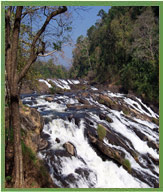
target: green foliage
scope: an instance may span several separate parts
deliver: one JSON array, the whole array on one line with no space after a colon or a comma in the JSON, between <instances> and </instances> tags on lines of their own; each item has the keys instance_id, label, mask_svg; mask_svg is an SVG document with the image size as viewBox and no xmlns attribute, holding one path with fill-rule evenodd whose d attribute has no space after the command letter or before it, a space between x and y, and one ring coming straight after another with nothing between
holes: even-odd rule
<instances>
[{"instance_id":1,"label":"green foliage","mask_svg":"<svg viewBox=\"0 0 163 192\"><path fill-rule=\"evenodd\" d=\"M98 139L99 138L101 140L103 140L106 135L106 131L105 127L103 127L100 123L97 128Z\"/></svg>"},{"instance_id":2,"label":"green foliage","mask_svg":"<svg viewBox=\"0 0 163 192\"><path fill-rule=\"evenodd\" d=\"M6 142L8 140L10 140L11 143L15 142L14 141L14 135L12 125L10 128L5 130L5 138Z\"/></svg>"},{"instance_id":3,"label":"green foliage","mask_svg":"<svg viewBox=\"0 0 163 192\"><path fill-rule=\"evenodd\" d=\"M27 133L26 132L24 129L21 129L21 135L22 137L26 136Z\"/></svg>"},{"instance_id":4,"label":"green foliage","mask_svg":"<svg viewBox=\"0 0 163 192\"><path fill-rule=\"evenodd\" d=\"M64 91L60 88L52 86L53 87L49 88L51 94L55 94L56 93Z\"/></svg>"},{"instance_id":5,"label":"green foliage","mask_svg":"<svg viewBox=\"0 0 163 192\"><path fill-rule=\"evenodd\" d=\"M128 159L124 159L122 163L125 168L130 172L131 172L131 165L129 160Z\"/></svg>"},{"instance_id":6,"label":"green foliage","mask_svg":"<svg viewBox=\"0 0 163 192\"><path fill-rule=\"evenodd\" d=\"M61 50L62 43L63 42L59 41L56 43L53 42L53 46L54 50L62 51Z\"/></svg>"},{"instance_id":7,"label":"green foliage","mask_svg":"<svg viewBox=\"0 0 163 192\"><path fill-rule=\"evenodd\" d=\"M36 156L36 154L30 149L32 148L27 147L23 141L21 141L22 149L23 156L28 156L33 163L35 164L37 159Z\"/></svg>"},{"instance_id":8,"label":"green foliage","mask_svg":"<svg viewBox=\"0 0 163 192\"><path fill-rule=\"evenodd\" d=\"M64 79L68 78L68 72L64 66L60 65L55 65L53 59L51 59L45 62L39 60L36 62L34 64L31 69L31 70L36 71L40 74L41 78L47 79L48 78L59 78Z\"/></svg>"},{"instance_id":9,"label":"green foliage","mask_svg":"<svg viewBox=\"0 0 163 192\"><path fill-rule=\"evenodd\" d=\"M6 176L5 178L6 182L10 182L12 180L12 176Z\"/></svg>"}]
</instances>

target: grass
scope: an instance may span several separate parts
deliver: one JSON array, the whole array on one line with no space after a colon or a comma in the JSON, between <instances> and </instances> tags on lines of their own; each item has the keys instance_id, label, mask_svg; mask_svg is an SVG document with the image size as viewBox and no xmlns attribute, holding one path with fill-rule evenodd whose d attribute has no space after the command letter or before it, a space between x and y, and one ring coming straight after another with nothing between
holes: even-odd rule
<instances>
[{"instance_id":1,"label":"grass","mask_svg":"<svg viewBox=\"0 0 163 192\"><path fill-rule=\"evenodd\" d=\"M37 158L34 152L28 147L27 147L23 141L21 141L22 146L22 150L23 156L27 156L31 159L29 160L32 160L34 164L36 163L37 159Z\"/></svg>"},{"instance_id":2,"label":"grass","mask_svg":"<svg viewBox=\"0 0 163 192\"><path fill-rule=\"evenodd\" d=\"M14 143L14 135L12 125L11 127L5 130L5 140L7 141L8 140L13 143Z\"/></svg>"},{"instance_id":3,"label":"grass","mask_svg":"<svg viewBox=\"0 0 163 192\"><path fill-rule=\"evenodd\" d=\"M99 138L101 140L103 140L106 135L106 131L105 127L103 127L100 123L97 128L98 139Z\"/></svg>"}]
</instances>

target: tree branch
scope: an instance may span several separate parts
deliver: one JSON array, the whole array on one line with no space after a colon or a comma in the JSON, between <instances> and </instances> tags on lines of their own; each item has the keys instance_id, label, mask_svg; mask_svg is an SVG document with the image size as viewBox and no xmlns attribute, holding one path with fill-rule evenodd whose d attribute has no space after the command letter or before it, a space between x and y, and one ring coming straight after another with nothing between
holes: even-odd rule
<instances>
[{"instance_id":1,"label":"tree branch","mask_svg":"<svg viewBox=\"0 0 163 192\"><path fill-rule=\"evenodd\" d=\"M38 54L38 56L43 57L45 57L51 55L56 52L57 52L57 50L53 50L55 51L52 51L48 53L41 55L43 54Z\"/></svg>"},{"instance_id":2,"label":"tree branch","mask_svg":"<svg viewBox=\"0 0 163 192\"><path fill-rule=\"evenodd\" d=\"M32 13L40 9L40 7L34 9L30 9L22 13L22 20L27 14Z\"/></svg>"},{"instance_id":3,"label":"tree branch","mask_svg":"<svg viewBox=\"0 0 163 192\"><path fill-rule=\"evenodd\" d=\"M67 12L67 8L68 7L64 6L61 8L62 7L57 8L59 9L53 12L49 15L41 28L37 33L33 40L32 45L34 47L38 39L45 30L51 19L56 16L60 14L65 12L66 10Z\"/></svg>"},{"instance_id":4,"label":"tree branch","mask_svg":"<svg viewBox=\"0 0 163 192\"><path fill-rule=\"evenodd\" d=\"M61 7L60 7L56 10L51 13L46 19L43 25L40 29L36 34L32 42L31 49L31 54L26 65L24 67L20 73L18 78L17 79L17 83L18 83L22 80L32 64L33 63L35 62L39 53L36 53L35 48L37 40L39 39L41 35L45 30L51 19L56 16L67 11L67 7L65 6Z\"/></svg>"},{"instance_id":5,"label":"tree branch","mask_svg":"<svg viewBox=\"0 0 163 192\"><path fill-rule=\"evenodd\" d=\"M49 53L44 54L40 54L41 52L38 54L38 56L43 57L49 56L56 52L58 52L58 50L52 50L54 51L50 51ZM71 45L71 43L66 43L68 44L64 44L63 46Z\"/></svg>"}]
</instances>

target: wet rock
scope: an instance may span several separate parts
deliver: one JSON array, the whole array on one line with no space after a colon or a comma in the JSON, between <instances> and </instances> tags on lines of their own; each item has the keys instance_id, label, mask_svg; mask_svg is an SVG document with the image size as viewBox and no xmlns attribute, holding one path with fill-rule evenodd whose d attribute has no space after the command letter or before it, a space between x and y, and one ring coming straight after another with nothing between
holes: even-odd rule
<instances>
[{"instance_id":1,"label":"wet rock","mask_svg":"<svg viewBox=\"0 0 163 192\"><path fill-rule=\"evenodd\" d=\"M97 138L96 138L90 134L88 132L88 135L90 139L90 140L92 143L96 143L97 142Z\"/></svg>"},{"instance_id":2,"label":"wet rock","mask_svg":"<svg viewBox=\"0 0 163 192\"><path fill-rule=\"evenodd\" d=\"M88 101L82 98L78 97L76 98L79 102L80 103L86 105L90 105Z\"/></svg>"},{"instance_id":3,"label":"wet rock","mask_svg":"<svg viewBox=\"0 0 163 192\"><path fill-rule=\"evenodd\" d=\"M69 119L70 123L73 117L73 114L72 114L68 116L68 121Z\"/></svg>"},{"instance_id":4,"label":"wet rock","mask_svg":"<svg viewBox=\"0 0 163 192\"><path fill-rule=\"evenodd\" d=\"M108 146L98 139L89 134L88 133L89 140L90 138L91 143L93 143L95 147L106 156L120 164L123 165L124 156L123 153L122 153L118 150L110 147Z\"/></svg>"},{"instance_id":5,"label":"wet rock","mask_svg":"<svg viewBox=\"0 0 163 192\"><path fill-rule=\"evenodd\" d=\"M69 108L71 110L76 110L89 109L94 107L90 105L78 105L70 104L65 105L68 107L66 108Z\"/></svg>"},{"instance_id":6,"label":"wet rock","mask_svg":"<svg viewBox=\"0 0 163 192\"><path fill-rule=\"evenodd\" d=\"M159 119L153 117L152 120L152 122L156 124L157 125L159 125Z\"/></svg>"},{"instance_id":7,"label":"wet rock","mask_svg":"<svg viewBox=\"0 0 163 192\"><path fill-rule=\"evenodd\" d=\"M157 149L158 152L159 149L159 145L154 142L155 141L149 140L147 143L148 146L154 149Z\"/></svg>"},{"instance_id":8,"label":"wet rock","mask_svg":"<svg viewBox=\"0 0 163 192\"><path fill-rule=\"evenodd\" d=\"M60 139L58 138L57 137L55 141L58 143L60 143Z\"/></svg>"},{"instance_id":9,"label":"wet rock","mask_svg":"<svg viewBox=\"0 0 163 192\"><path fill-rule=\"evenodd\" d=\"M41 138L39 144L39 150L43 150L44 149L48 146L48 142L45 140Z\"/></svg>"},{"instance_id":10,"label":"wet rock","mask_svg":"<svg viewBox=\"0 0 163 192\"><path fill-rule=\"evenodd\" d=\"M156 132L159 133L159 129L158 128L155 128L152 130Z\"/></svg>"},{"instance_id":11,"label":"wet rock","mask_svg":"<svg viewBox=\"0 0 163 192\"><path fill-rule=\"evenodd\" d=\"M82 92L80 95L85 98L89 96L91 94L88 92Z\"/></svg>"},{"instance_id":12,"label":"wet rock","mask_svg":"<svg viewBox=\"0 0 163 192\"><path fill-rule=\"evenodd\" d=\"M112 99L105 95L100 94L98 100L99 103L105 105L111 109L117 110L120 111L120 109L121 109L119 104L115 103L117 102L112 100Z\"/></svg>"},{"instance_id":13,"label":"wet rock","mask_svg":"<svg viewBox=\"0 0 163 192\"><path fill-rule=\"evenodd\" d=\"M51 102L55 99L52 97L46 97L45 100L49 102Z\"/></svg>"},{"instance_id":14,"label":"wet rock","mask_svg":"<svg viewBox=\"0 0 163 192\"><path fill-rule=\"evenodd\" d=\"M50 135L43 132L42 131L40 135L41 137L42 138L46 140L48 140L50 137Z\"/></svg>"},{"instance_id":15,"label":"wet rock","mask_svg":"<svg viewBox=\"0 0 163 192\"><path fill-rule=\"evenodd\" d=\"M67 152L73 156L75 155L75 149L73 145L69 142L65 143L63 146L66 150Z\"/></svg>"},{"instance_id":16,"label":"wet rock","mask_svg":"<svg viewBox=\"0 0 163 192\"><path fill-rule=\"evenodd\" d=\"M88 183L89 187L90 188L94 187L96 183L97 177L93 171L89 169L83 168L78 168L76 169L75 170L75 174L76 172L79 176L80 174L80 177L84 178ZM92 183L91 181L92 175L94 178Z\"/></svg>"},{"instance_id":17,"label":"wet rock","mask_svg":"<svg viewBox=\"0 0 163 192\"><path fill-rule=\"evenodd\" d=\"M151 158L152 162L156 165L158 166L159 164L159 159L154 158L151 154L148 153L149 158Z\"/></svg>"},{"instance_id":18,"label":"wet rock","mask_svg":"<svg viewBox=\"0 0 163 192\"><path fill-rule=\"evenodd\" d=\"M105 120L110 123L114 122L113 121L110 117L104 114L100 113L99 116L101 120Z\"/></svg>"}]
</instances>

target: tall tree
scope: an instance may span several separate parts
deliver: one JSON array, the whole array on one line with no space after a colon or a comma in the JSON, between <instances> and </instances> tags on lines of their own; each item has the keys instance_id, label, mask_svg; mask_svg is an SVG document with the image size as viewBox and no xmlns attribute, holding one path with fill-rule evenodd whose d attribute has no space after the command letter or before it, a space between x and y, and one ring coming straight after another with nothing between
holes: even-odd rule
<instances>
[{"instance_id":1,"label":"tall tree","mask_svg":"<svg viewBox=\"0 0 163 192\"><path fill-rule=\"evenodd\" d=\"M37 58L40 54L45 55L45 43L43 39L43 35L46 30L47 26L49 25L52 20L55 20L62 29L61 33L63 33L64 23L61 19L61 16L57 21L57 16L62 14L66 12L67 8L66 6L54 7L22 7L24 6L12 7L11 6L6 8L5 13L5 56L6 78L7 83L8 81L9 94L9 98L11 113L12 126L14 134L14 163L15 183L14 188L22 188L24 184L23 165L22 157L21 140L20 127L19 104L19 93L20 83L27 73L31 65L35 62ZM28 51L27 55L28 57L25 63L20 72L18 72L18 48L20 37L21 23L23 23L23 19L28 16L38 11L41 14L41 10L46 20L42 22L42 26L34 33L32 33L28 42L24 43L28 45ZM25 39L27 36L23 38ZM57 33L57 28L56 31Z\"/></svg>"}]
</instances>

